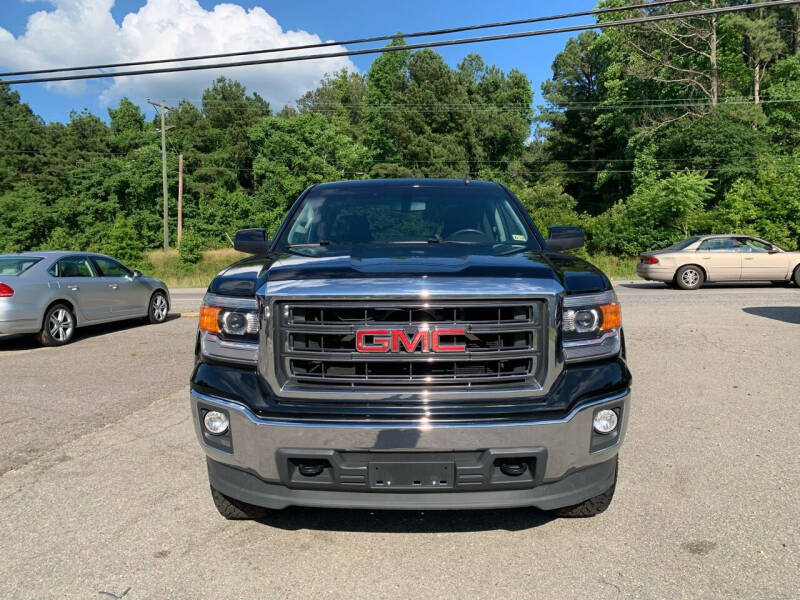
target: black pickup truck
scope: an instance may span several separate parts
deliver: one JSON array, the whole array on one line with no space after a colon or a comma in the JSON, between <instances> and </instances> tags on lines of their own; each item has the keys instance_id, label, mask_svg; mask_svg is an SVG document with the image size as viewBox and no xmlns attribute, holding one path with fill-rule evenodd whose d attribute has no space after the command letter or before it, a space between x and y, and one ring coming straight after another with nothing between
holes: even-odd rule
<instances>
[{"instance_id":1,"label":"black pickup truck","mask_svg":"<svg viewBox=\"0 0 800 600\"><path fill-rule=\"evenodd\" d=\"M562 252L582 246L584 233L577 227L553 227L545 240L515 196L504 185L481 181L412 179L339 182L311 186L297 199L272 241L262 228L238 231L234 246L253 255L222 271L210 284L201 310L191 391L191 408L197 436L206 454L212 496L221 514L229 519L260 518L268 511L292 506L433 510L532 506L564 516L592 516L608 508L615 489L620 448L629 416L631 375L626 365L620 307L607 276L585 261Z\"/></svg>"}]
</instances>

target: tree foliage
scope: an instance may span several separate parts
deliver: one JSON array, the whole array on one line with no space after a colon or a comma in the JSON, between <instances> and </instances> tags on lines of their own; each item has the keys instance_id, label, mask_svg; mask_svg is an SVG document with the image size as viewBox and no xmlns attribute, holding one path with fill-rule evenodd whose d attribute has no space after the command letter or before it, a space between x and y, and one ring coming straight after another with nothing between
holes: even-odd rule
<instances>
[{"instance_id":1,"label":"tree foliage","mask_svg":"<svg viewBox=\"0 0 800 600\"><path fill-rule=\"evenodd\" d=\"M800 244L800 13L796 6L716 18L709 16L584 32L569 40L553 61L551 78L542 85L543 105L533 110L534 89L519 70L504 71L469 53L453 68L434 50L409 50L401 37L390 43L394 50L378 56L365 74L342 71L329 75L292 105L275 112L264 99L225 77L212 82L197 105L184 100L168 113L169 225L171 244L176 244L177 154L184 156L184 224L181 263L192 264L203 249L228 245L236 228L264 226L274 233L292 201L309 186L322 181L371 177L479 177L509 184L543 230L554 224L580 224L587 230L589 250L631 255L671 243L687 235L714 231L756 233L792 249ZM46 124L7 86L0 85L0 251L58 248L104 250L138 266L142 252L162 244L160 121L147 121L143 109L125 97L102 119L85 111L72 113L68 122ZM677 6L640 8L614 15L613 19L712 5L716 0L689 0ZM627 0L601 0L600 6L623 6Z\"/></svg>"}]
</instances>

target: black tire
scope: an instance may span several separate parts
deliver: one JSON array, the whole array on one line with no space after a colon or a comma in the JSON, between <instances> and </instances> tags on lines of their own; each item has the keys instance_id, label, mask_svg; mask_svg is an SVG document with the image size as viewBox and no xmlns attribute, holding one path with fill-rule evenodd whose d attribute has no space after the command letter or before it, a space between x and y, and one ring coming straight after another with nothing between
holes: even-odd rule
<instances>
[{"instance_id":1,"label":"black tire","mask_svg":"<svg viewBox=\"0 0 800 600\"><path fill-rule=\"evenodd\" d=\"M264 518L271 512L270 509L249 504L229 497L223 494L212 486L211 489L212 498L217 509L222 516L228 520L259 520Z\"/></svg>"},{"instance_id":2,"label":"black tire","mask_svg":"<svg viewBox=\"0 0 800 600\"><path fill-rule=\"evenodd\" d=\"M61 346L70 343L74 337L76 326L76 319L74 313L70 307L65 304L58 303L50 307L45 314L41 331L37 334L37 338L40 344L44 346Z\"/></svg>"},{"instance_id":3,"label":"black tire","mask_svg":"<svg viewBox=\"0 0 800 600\"><path fill-rule=\"evenodd\" d=\"M614 495L617 480L618 464L618 458L615 470L614 481L609 489L602 493L586 500L578 504L558 509L554 512L558 517L569 518L584 518L593 517L605 511L610 505Z\"/></svg>"},{"instance_id":4,"label":"black tire","mask_svg":"<svg viewBox=\"0 0 800 600\"><path fill-rule=\"evenodd\" d=\"M147 318L150 324L155 324L162 323L166 320L169 310L169 304L165 293L159 290L152 295L148 306L148 314Z\"/></svg>"},{"instance_id":5,"label":"black tire","mask_svg":"<svg viewBox=\"0 0 800 600\"><path fill-rule=\"evenodd\" d=\"M700 288L703 284L705 280L705 275L702 269L696 265L686 265L678 269L675 278L675 283L680 289L687 290L695 290Z\"/></svg>"},{"instance_id":6,"label":"black tire","mask_svg":"<svg viewBox=\"0 0 800 600\"><path fill-rule=\"evenodd\" d=\"M792 278L792 280L796 286L800 287L800 266L799 266L795 268Z\"/></svg>"}]
</instances>

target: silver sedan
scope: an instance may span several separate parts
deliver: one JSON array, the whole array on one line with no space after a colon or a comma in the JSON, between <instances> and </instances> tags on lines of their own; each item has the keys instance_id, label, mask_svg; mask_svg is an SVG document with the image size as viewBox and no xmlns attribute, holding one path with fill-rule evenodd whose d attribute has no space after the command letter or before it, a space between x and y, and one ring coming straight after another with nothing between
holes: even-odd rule
<instances>
[{"instance_id":1,"label":"silver sedan","mask_svg":"<svg viewBox=\"0 0 800 600\"><path fill-rule=\"evenodd\" d=\"M166 284L161 281L143 276L139 270L132 270L111 257L95 253L42 251L13 254L0 254L0 334L34 333L43 345L56 346L71 342L77 327L133 318L147 318L152 323L161 323L167 318L170 304L169 292Z\"/></svg>"}]
</instances>

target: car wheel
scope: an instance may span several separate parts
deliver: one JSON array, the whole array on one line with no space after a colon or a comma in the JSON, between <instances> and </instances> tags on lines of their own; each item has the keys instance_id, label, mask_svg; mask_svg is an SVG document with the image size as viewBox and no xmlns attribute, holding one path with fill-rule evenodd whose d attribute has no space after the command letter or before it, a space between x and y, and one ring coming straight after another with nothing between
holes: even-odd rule
<instances>
[{"instance_id":1,"label":"car wheel","mask_svg":"<svg viewBox=\"0 0 800 600\"><path fill-rule=\"evenodd\" d=\"M211 492L214 503L219 513L227 520L257 520L262 519L270 513L270 509L253 505L228 497L212 486L211 487Z\"/></svg>"},{"instance_id":2,"label":"car wheel","mask_svg":"<svg viewBox=\"0 0 800 600\"><path fill-rule=\"evenodd\" d=\"M693 265L689 265L679 268L676 274L675 282L678 287L685 290L692 290L700 288L704 282L705 278L702 270L700 267Z\"/></svg>"},{"instance_id":3,"label":"car wheel","mask_svg":"<svg viewBox=\"0 0 800 600\"><path fill-rule=\"evenodd\" d=\"M76 320L73 312L66 304L56 304L46 312L42 329L37 336L40 343L45 346L59 346L64 345L72 341L76 327Z\"/></svg>"},{"instance_id":4,"label":"car wheel","mask_svg":"<svg viewBox=\"0 0 800 600\"><path fill-rule=\"evenodd\" d=\"M800 287L800 266L799 266L795 268L792 279L796 286Z\"/></svg>"},{"instance_id":5,"label":"car wheel","mask_svg":"<svg viewBox=\"0 0 800 600\"><path fill-rule=\"evenodd\" d=\"M614 481L610 488L604 492L598 495L588 499L578 504L562 508L554 511L557 516L568 518L585 518L595 516L603 512L609 507L614 496L617 478L616 470L615 472Z\"/></svg>"},{"instance_id":6,"label":"car wheel","mask_svg":"<svg viewBox=\"0 0 800 600\"><path fill-rule=\"evenodd\" d=\"M164 322L166 320L169 310L168 302L165 293L158 291L153 294L150 300L148 312L148 321L153 324Z\"/></svg>"}]
</instances>

